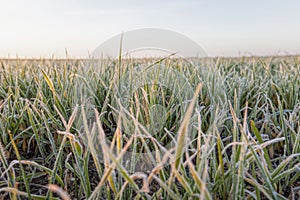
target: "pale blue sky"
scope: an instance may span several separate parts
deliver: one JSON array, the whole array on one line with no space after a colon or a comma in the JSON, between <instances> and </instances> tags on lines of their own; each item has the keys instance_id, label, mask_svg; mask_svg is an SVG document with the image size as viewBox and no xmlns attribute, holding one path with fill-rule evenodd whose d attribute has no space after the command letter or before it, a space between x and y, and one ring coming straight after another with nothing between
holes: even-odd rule
<instances>
[{"instance_id":1,"label":"pale blue sky","mask_svg":"<svg viewBox=\"0 0 300 200\"><path fill-rule=\"evenodd\" d=\"M278 53L283 54L300 54L300 1L294 0L267 0L263 1L255 0L250 1L226 0L200 0L196 1L190 0L183 1L169 0L161 1L155 0L149 1L141 0L113 1L91 0L84 1L74 0L30 0L24 1L12 0L8 1L0 0L0 57L10 56L31 57L43 56L50 57L53 53L58 57L63 56L66 47L72 57L84 57L104 41L119 33L141 28L163 28L176 31L189 37L204 47L210 56L237 56L240 52L243 56L251 53L255 55L265 55Z\"/></svg>"}]
</instances>

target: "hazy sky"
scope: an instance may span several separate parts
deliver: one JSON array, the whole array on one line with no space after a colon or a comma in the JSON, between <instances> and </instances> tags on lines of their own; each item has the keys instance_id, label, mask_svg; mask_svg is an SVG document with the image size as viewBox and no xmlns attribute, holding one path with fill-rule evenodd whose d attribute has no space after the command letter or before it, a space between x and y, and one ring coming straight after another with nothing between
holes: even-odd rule
<instances>
[{"instance_id":1,"label":"hazy sky","mask_svg":"<svg viewBox=\"0 0 300 200\"><path fill-rule=\"evenodd\" d=\"M44 56L49 57L54 53L57 57L64 56L66 48L71 56L84 57L104 41L119 33L141 28L163 28L175 31L185 35L204 47L210 56L235 56L239 54L246 55L252 54L256 55L281 54L300 54L300 1L294 0L253 0L249 1L235 0L187 0L183 1L169 0L160 1L156 0L147 1L143 0L112 1L92 0L53 0L49 1L43 0L0 0L0 57L15 57L18 53L19 57L35 57Z\"/></svg>"}]
</instances>

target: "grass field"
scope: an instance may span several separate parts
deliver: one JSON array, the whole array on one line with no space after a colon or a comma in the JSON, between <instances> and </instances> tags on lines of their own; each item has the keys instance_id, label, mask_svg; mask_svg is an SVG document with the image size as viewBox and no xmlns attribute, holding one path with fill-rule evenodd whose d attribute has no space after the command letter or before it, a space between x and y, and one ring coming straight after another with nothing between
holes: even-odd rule
<instances>
[{"instance_id":1,"label":"grass field","mask_svg":"<svg viewBox=\"0 0 300 200\"><path fill-rule=\"evenodd\" d=\"M300 199L300 56L285 57L201 59L194 59L190 62L168 58L157 61L149 59L111 61L107 60L94 61L65 59L61 60L42 59L38 60L0 60L0 199L170 199ZM134 78L143 73L147 75Z\"/></svg>"}]
</instances>

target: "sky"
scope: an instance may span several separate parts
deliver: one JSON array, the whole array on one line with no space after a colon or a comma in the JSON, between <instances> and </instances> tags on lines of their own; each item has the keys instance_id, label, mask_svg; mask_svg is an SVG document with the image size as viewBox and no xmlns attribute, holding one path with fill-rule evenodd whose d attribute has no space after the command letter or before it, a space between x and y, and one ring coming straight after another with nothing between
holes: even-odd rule
<instances>
[{"instance_id":1,"label":"sky","mask_svg":"<svg viewBox=\"0 0 300 200\"><path fill-rule=\"evenodd\" d=\"M184 35L197 43L204 48L209 56L269 55L277 55L300 54L300 1L294 0L250 0L184 0L166 0L162 1L154 0L149 1L143 0L113 0L109 1L97 0L29 0L25 1L19 0L0 0L0 57L52 57L64 57L66 48L70 57L85 57L101 44L117 34L143 28L154 28L171 30Z\"/></svg>"}]
</instances>

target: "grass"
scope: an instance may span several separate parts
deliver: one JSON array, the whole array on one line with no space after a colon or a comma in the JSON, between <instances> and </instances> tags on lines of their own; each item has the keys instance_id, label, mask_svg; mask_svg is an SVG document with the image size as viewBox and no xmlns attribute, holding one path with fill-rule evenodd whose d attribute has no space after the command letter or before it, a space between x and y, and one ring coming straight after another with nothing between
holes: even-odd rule
<instances>
[{"instance_id":1,"label":"grass","mask_svg":"<svg viewBox=\"0 0 300 200\"><path fill-rule=\"evenodd\" d=\"M187 62L183 60L171 58L156 60L150 59L96 60L92 61L67 59L63 60L40 59L36 60L0 60L0 196L5 199L152 199L296 199L300 197L300 57L285 57L206 59L194 59Z\"/></svg>"}]
</instances>

